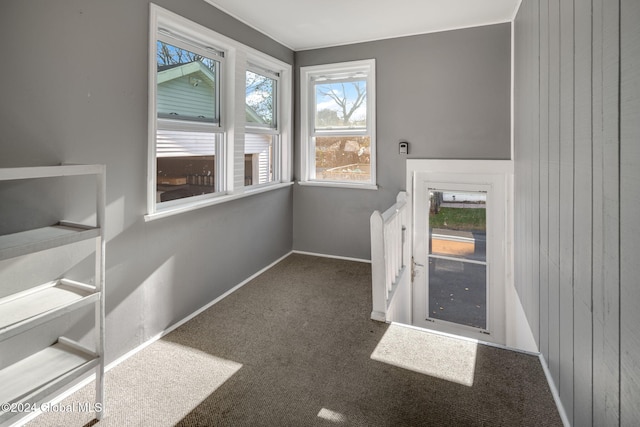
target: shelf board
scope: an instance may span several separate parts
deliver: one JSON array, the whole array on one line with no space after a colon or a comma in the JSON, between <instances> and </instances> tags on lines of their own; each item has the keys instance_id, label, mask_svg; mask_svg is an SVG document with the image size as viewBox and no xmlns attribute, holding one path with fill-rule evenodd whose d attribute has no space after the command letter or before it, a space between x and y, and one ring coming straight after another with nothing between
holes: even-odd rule
<instances>
[{"instance_id":1,"label":"shelf board","mask_svg":"<svg viewBox=\"0 0 640 427\"><path fill-rule=\"evenodd\" d=\"M29 329L44 323L87 304L94 302L99 299L100 293L96 291L95 287L66 279L61 279L0 299L0 341L7 339Z\"/></svg>"},{"instance_id":2,"label":"shelf board","mask_svg":"<svg viewBox=\"0 0 640 427\"><path fill-rule=\"evenodd\" d=\"M77 224L65 223L61 223L51 226L10 234L0 236L0 260L7 259L35 252L53 248L97 237L100 235L100 229Z\"/></svg>"},{"instance_id":3,"label":"shelf board","mask_svg":"<svg viewBox=\"0 0 640 427\"><path fill-rule=\"evenodd\" d=\"M99 357L70 340L61 337L55 344L1 370L0 371L0 403L12 403L27 402L34 403L43 399L57 389L80 377L98 365ZM0 412L0 420L12 417L16 413Z\"/></svg>"},{"instance_id":4,"label":"shelf board","mask_svg":"<svg viewBox=\"0 0 640 427\"><path fill-rule=\"evenodd\" d=\"M96 175L104 173L105 169L105 165L96 164L92 165L70 164L69 165L47 166L27 167L5 168L0 168L0 181L5 180L31 179L36 178L43 178L67 176L86 175Z\"/></svg>"}]
</instances>

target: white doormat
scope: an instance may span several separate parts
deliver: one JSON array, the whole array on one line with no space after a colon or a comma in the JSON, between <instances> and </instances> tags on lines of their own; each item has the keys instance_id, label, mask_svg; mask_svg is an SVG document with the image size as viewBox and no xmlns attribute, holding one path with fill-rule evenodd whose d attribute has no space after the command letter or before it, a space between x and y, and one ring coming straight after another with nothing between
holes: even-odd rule
<instances>
[{"instance_id":1,"label":"white doormat","mask_svg":"<svg viewBox=\"0 0 640 427\"><path fill-rule=\"evenodd\" d=\"M371 355L371 359L467 386L473 386L477 346L475 342L432 333L403 325L391 324Z\"/></svg>"}]
</instances>

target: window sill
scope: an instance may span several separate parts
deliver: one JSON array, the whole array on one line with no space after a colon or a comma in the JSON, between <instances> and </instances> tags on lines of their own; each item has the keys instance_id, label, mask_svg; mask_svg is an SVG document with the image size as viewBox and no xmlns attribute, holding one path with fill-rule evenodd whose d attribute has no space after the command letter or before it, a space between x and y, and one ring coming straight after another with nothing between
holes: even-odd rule
<instances>
[{"instance_id":1,"label":"window sill","mask_svg":"<svg viewBox=\"0 0 640 427\"><path fill-rule=\"evenodd\" d=\"M147 222L179 214L196 210L204 207L216 205L262 193L292 186L295 182L285 182L268 185L264 185L255 188L246 186L244 191L240 193L234 193L183 204L160 209L153 213L144 215L145 222Z\"/></svg>"},{"instance_id":2,"label":"window sill","mask_svg":"<svg viewBox=\"0 0 640 427\"><path fill-rule=\"evenodd\" d=\"M298 184L302 186L319 187L344 188L354 189L377 190L378 186L375 184L362 184L341 182L319 181L298 181Z\"/></svg>"}]
</instances>

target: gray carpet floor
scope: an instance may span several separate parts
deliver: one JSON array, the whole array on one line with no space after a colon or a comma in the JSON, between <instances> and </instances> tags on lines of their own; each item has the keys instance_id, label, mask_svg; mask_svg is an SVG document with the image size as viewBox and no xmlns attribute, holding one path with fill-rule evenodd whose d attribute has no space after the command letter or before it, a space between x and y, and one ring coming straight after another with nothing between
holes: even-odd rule
<instances>
[{"instance_id":1,"label":"gray carpet floor","mask_svg":"<svg viewBox=\"0 0 640 427\"><path fill-rule=\"evenodd\" d=\"M35 426L272 426L562 426L538 357L483 345L477 346L472 367L473 381L465 384L422 373L372 358L372 353L394 352L392 347L377 348L391 326L370 320L371 302L371 266L363 263L293 254L220 302L111 370L106 375L106 415L96 424L92 413L73 411L42 414L28 425ZM88 385L61 403L72 409L93 400L93 385ZM417 340L417 345L430 346L429 341ZM437 349L425 348L426 353Z\"/></svg>"}]
</instances>

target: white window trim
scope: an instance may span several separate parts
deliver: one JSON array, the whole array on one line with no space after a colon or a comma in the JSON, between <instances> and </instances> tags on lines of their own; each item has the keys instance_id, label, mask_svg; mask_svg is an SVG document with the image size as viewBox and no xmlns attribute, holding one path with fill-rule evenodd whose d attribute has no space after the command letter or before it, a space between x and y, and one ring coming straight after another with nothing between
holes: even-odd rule
<instances>
[{"instance_id":1,"label":"white window trim","mask_svg":"<svg viewBox=\"0 0 640 427\"><path fill-rule=\"evenodd\" d=\"M245 45L154 4L150 2L149 49L148 156L147 175L147 213L144 219L148 221L185 212L292 185L292 104L291 100L292 82L292 66L268 55ZM159 207L156 203L156 135L157 127L156 104L157 77L156 66L156 43L159 28L167 29L204 47L211 46L224 52L224 61L221 61L221 73L225 79L221 87L221 98L220 102L223 106L220 119L220 129L223 133L221 148L224 152L224 191L166 202ZM238 76L245 76L249 61L279 73L278 104L278 128L280 136L278 157L276 161L277 171L277 180L262 185L245 187L243 182L235 178L234 161L236 148L235 137L245 134L246 122L244 117L245 95L245 79Z\"/></svg>"},{"instance_id":2,"label":"white window trim","mask_svg":"<svg viewBox=\"0 0 640 427\"><path fill-rule=\"evenodd\" d=\"M376 164L376 93L375 59L364 60L300 67L300 113L301 177L298 183L304 186L314 186L361 189L377 189ZM371 147L370 168L371 178L370 182L364 183L341 181L318 180L312 177L315 169L315 153L311 152L309 139L312 133L313 115L314 108L313 103L313 98L310 94L311 80L315 77L320 77L326 74L351 74L356 72L365 72L367 76L367 121L371 137Z\"/></svg>"},{"instance_id":3,"label":"white window trim","mask_svg":"<svg viewBox=\"0 0 640 427\"><path fill-rule=\"evenodd\" d=\"M344 188L354 189L371 190L377 190L378 186L375 184L365 183L367 184L361 184L354 182L352 183L344 181L329 181L303 180L299 180L298 183L300 186L317 187Z\"/></svg>"},{"instance_id":4,"label":"white window trim","mask_svg":"<svg viewBox=\"0 0 640 427\"><path fill-rule=\"evenodd\" d=\"M293 182L293 154L292 150L293 142L293 129L292 80L292 66L257 50L246 47L247 51L246 60L243 64L242 75L245 75L247 69L251 69L254 64L275 71L279 74L277 88L276 104L277 112L276 116L277 122L276 132L279 136L279 146L274 165L277 170L276 176L273 182L260 185L261 187ZM255 127L247 126L243 113L244 131L259 133ZM245 81L243 78L242 104L244 109L245 101ZM255 186L246 187L245 191L252 192Z\"/></svg>"},{"instance_id":5,"label":"white window trim","mask_svg":"<svg viewBox=\"0 0 640 427\"><path fill-rule=\"evenodd\" d=\"M192 197L191 199L196 199L187 204L186 203L170 208L159 210L151 214L146 214L144 217L146 222L172 216L178 214L189 212L205 207L212 206L247 197L292 186L295 182L280 182L248 187L245 191L241 193L221 195L216 197L200 198L201 196Z\"/></svg>"},{"instance_id":6,"label":"white window trim","mask_svg":"<svg viewBox=\"0 0 640 427\"><path fill-rule=\"evenodd\" d=\"M291 98L291 67L284 71L281 63L258 51L248 53L244 73L248 70L259 73L270 72L277 73L276 82L276 98L275 102L276 114L276 128L253 126L245 121L245 133L265 134L275 136L277 141L274 146L273 163L274 178L272 182L247 186L245 190L257 189L279 183L292 181L292 138L292 132L291 113L285 114L292 111Z\"/></svg>"}]
</instances>

